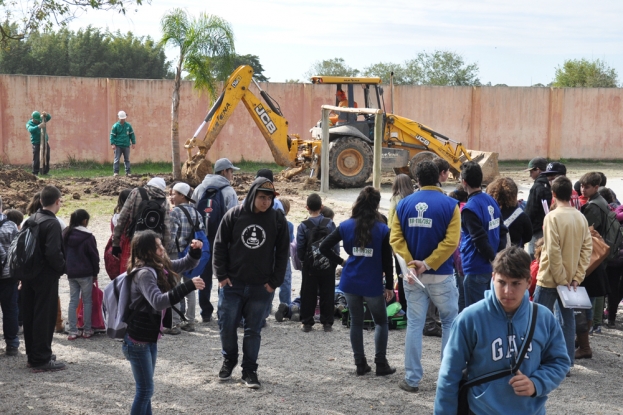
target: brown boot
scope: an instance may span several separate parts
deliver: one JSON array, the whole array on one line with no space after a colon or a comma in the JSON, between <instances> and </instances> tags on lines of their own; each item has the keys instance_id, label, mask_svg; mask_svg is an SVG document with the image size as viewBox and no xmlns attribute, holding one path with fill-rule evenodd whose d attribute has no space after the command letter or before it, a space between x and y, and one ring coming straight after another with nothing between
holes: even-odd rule
<instances>
[{"instance_id":1,"label":"brown boot","mask_svg":"<svg viewBox=\"0 0 623 415\"><path fill-rule=\"evenodd\" d=\"M56 321L55 332L58 333L63 333L64 331L64 326L62 318L61 309L60 297L58 297L57 317Z\"/></svg>"},{"instance_id":2,"label":"brown boot","mask_svg":"<svg viewBox=\"0 0 623 415\"><path fill-rule=\"evenodd\" d=\"M588 331L583 333L577 333L577 337L579 345L578 349L576 349L575 354L575 359L581 359L585 358L588 359L592 358L592 351L590 347L589 339L589 335Z\"/></svg>"}]
</instances>

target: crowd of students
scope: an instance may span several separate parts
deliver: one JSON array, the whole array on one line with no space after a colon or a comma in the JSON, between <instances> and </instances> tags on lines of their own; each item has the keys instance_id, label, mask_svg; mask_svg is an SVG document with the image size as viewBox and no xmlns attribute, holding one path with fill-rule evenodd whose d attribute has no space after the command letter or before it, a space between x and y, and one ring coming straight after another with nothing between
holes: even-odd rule
<instances>
[{"instance_id":1,"label":"crowd of students","mask_svg":"<svg viewBox=\"0 0 623 415\"><path fill-rule=\"evenodd\" d=\"M417 392L422 378L422 335L441 336L441 361L435 406L435 413L456 413L461 380L468 380L467 400L473 413L542 413L547 396L570 372L575 359L592 357L588 334L601 332L601 321L607 296L607 326L613 328L622 293L623 254L586 274L592 249L589 225L605 238L607 212L614 211L622 221L623 211L602 173L586 173L579 181L579 193L567 178L565 165L534 158L527 169L534 180L527 202L517 201L518 187L511 178L499 178L482 190L482 170L477 163L467 162L462 165L459 186L446 196L440 185L448 179L449 164L440 159L420 163L416 169L416 187L407 175L396 176L387 218L379 213L381 194L370 186L363 188L353 205L350 218L337 225L318 194L311 193L305 202L309 217L300 223L294 237L294 225L285 218L290 209L289 199L279 199L271 170L261 169L241 204L231 184L236 167L227 159L220 159L196 190L181 181L168 187L162 178L154 177L144 187L121 192L111 222L110 254L118 261L118 274L125 272L132 277L131 316L121 349L131 365L137 387L131 414L150 413L158 340L162 334L176 335L196 330L196 307L203 322L211 321L215 307L209 302L213 277L219 281L217 313L224 361L217 377L226 382L239 362L237 328L243 327L242 381L250 388L261 387L257 372L262 329L272 310L274 291L280 289L275 319L300 321L302 332L311 333L318 319L324 332L332 332L338 296L339 312L349 310L350 336L357 376L371 371L363 346L364 307L368 309L374 322L375 374L382 377L397 372L387 361L388 335L387 305L397 296L407 320L404 363L405 376L397 385L406 392ZM56 216L62 200L60 190L47 185L29 206L30 220L39 223L46 273L18 286L5 264L0 281L0 297L7 356L18 355L18 332L22 324L29 367L36 372L61 370L65 367L51 351L52 335L59 326L58 278L67 273L70 290L68 340L92 337L92 289L100 269L100 258L94 235L88 229L90 214L81 208L72 213L68 227ZM12 209L0 215L0 255L3 259L24 221L21 213ZM564 308L555 287L572 288L585 286L595 308L582 311ZM199 265L203 245L194 232L203 231L211 251L209 263L196 275L187 273ZM158 213L153 230L145 230L137 220L148 205ZM303 271L299 297L292 300L292 268ZM493 386L489 390L481 379L498 372ZM77 326L78 299L82 300L82 327ZM529 293L542 307L531 307ZM206 202L208 192L218 195ZM348 257L342 259L340 245ZM399 256L407 267L399 266Z\"/></svg>"}]
</instances>

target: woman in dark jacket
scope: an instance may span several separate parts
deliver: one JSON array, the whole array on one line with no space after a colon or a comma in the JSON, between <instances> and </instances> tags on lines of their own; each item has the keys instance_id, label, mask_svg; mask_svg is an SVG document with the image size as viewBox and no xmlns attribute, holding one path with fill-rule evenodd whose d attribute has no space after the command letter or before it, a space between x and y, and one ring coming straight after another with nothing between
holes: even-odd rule
<instances>
[{"instance_id":1,"label":"woman in dark jacket","mask_svg":"<svg viewBox=\"0 0 623 415\"><path fill-rule=\"evenodd\" d=\"M131 255L128 267L128 277L132 279L130 299L130 312L126 335L123 341L122 350L126 358L130 361L136 385L136 391L130 415L151 414L151 399L154 389L153 377L157 358L157 341L161 336L161 326L171 327L171 305L176 304L189 293L197 289L202 289L206 286L199 276L179 285L179 273L196 267L201 256L202 241L192 240L188 255L181 259L170 261L159 237L153 230L135 233L131 243Z\"/></svg>"},{"instance_id":2,"label":"woman in dark jacket","mask_svg":"<svg viewBox=\"0 0 623 415\"><path fill-rule=\"evenodd\" d=\"M499 178L487 186L486 192L495 199L500 208L503 220L505 225L508 229L511 244L519 247L523 247L525 243L530 242L533 234L533 228L529 217L518 205L517 199L518 189L514 181L510 178Z\"/></svg>"}]
</instances>

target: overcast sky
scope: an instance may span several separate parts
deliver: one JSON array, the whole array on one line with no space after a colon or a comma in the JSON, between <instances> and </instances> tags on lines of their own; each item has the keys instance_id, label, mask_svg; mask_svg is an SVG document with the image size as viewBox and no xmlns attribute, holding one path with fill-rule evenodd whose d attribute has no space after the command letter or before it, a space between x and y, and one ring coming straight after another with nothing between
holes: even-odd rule
<instances>
[{"instance_id":1,"label":"overcast sky","mask_svg":"<svg viewBox=\"0 0 623 415\"><path fill-rule=\"evenodd\" d=\"M152 0L151 4L134 7L125 16L110 12L87 12L69 26L74 30L89 25L112 30L131 31L136 35L160 39L160 19L170 8L181 7L196 15L202 11L217 15L229 21L234 26L236 53L258 55L265 70L264 74L273 82L282 82L288 79L302 79L315 61L340 57L350 66L361 70L371 64L381 62L401 63L416 56L419 51L449 50L461 54L468 63L476 62L479 66L479 79L484 83L524 86L552 81L556 67L568 59L602 59L619 73L619 83L623 80L623 0L524 0L518 3L495 0L375 1L363 0L317 1L272 0L197 1L183 0ZM171 49L166 51L169 59L175 59L175 51Z\"/></svg>"}]
</instances>

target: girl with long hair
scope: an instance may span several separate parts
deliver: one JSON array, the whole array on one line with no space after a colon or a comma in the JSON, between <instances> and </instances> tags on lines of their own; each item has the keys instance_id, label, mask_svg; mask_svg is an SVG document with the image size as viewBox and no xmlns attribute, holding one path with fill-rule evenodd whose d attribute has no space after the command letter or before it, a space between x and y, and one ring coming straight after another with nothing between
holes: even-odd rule
<instances>
[{"instance_id":1,"label":"girl with long hair","mask_svg":"<svg viewBox=\"0 0 623 415\"><path fill-rule=\"evenodd\" d=\"M179 303L182 298L196 289L202 289L206 286L199 276L178 285L180 279L179 273L196 267L201 256L202 241L193 239L188 255L181 259L170 261L158 235L152 231L144 231L135 233L131 243L131 255L128 266L128 278L132 278L130 300L130 316L125 337L123 341L122 350L125 356L130 362L136 385L136 391L130 415L151 414L151 399L154 389L153 377L157 358L157 342L161 335L161 326L170 327L172 323L170 305Z\"/></svg>"},{"instance_id":2,"label":"girl with long hair","mask_svg":"<svg viewBox=\"0 0 623 415\"><path fill-rule=\"evenodd\" d=\"M392 250L389 243L389 229L378 210L381 197L380 192L371 186L367 186L360 193L353 206L351 218L345 221L322 242L319 249L329 260L343 266L339 287L343 291L346 298L351 319L350 338L358 375L364 375L372 370L367 363L364 351L363 336L364 301L370 311L375 324L375 352L376 376L391 375L397 370L389 365L386 356L388 337L388 320L385 303L393 298L393 267ZM331 249L342 240L344 249L349 256L345 261Z\"/></svg>"},{"instance_id":3,"label":"girl with long hair","mask_svg":"<svg viewBox=\"0 0 623 415\"><path fill-rule=\"evenodd\" d=\"M100 259L95 236L87 229L90 218L89 213L83 209L78 209L70 215L70 224L63 232L63 242L65 246L66 264L66 269L70 290L70 300L68 310L69 329L68 340L74 340L79 337L88 338L94 336L91 324L93 281L98 277ZM77 328L77 319L76 312L80 297L82 297L84 326L82 333Z\"/></svg>"},{"instance_id":4,"label":"girl with long hair","mask_svg":"<svg viewBox=\"0 0 623 415\"><path fill-rule=\"evenodd\" d=\"M499 206L505 226L508 228L508 233L510 241L513 245L521 247L532 239L532 224L528 216L518 205L517 197L518 195L518 188L512 178L498 178L487 186L486 191L489 195L495 199Z\"/></svg>"}]
</instances>

